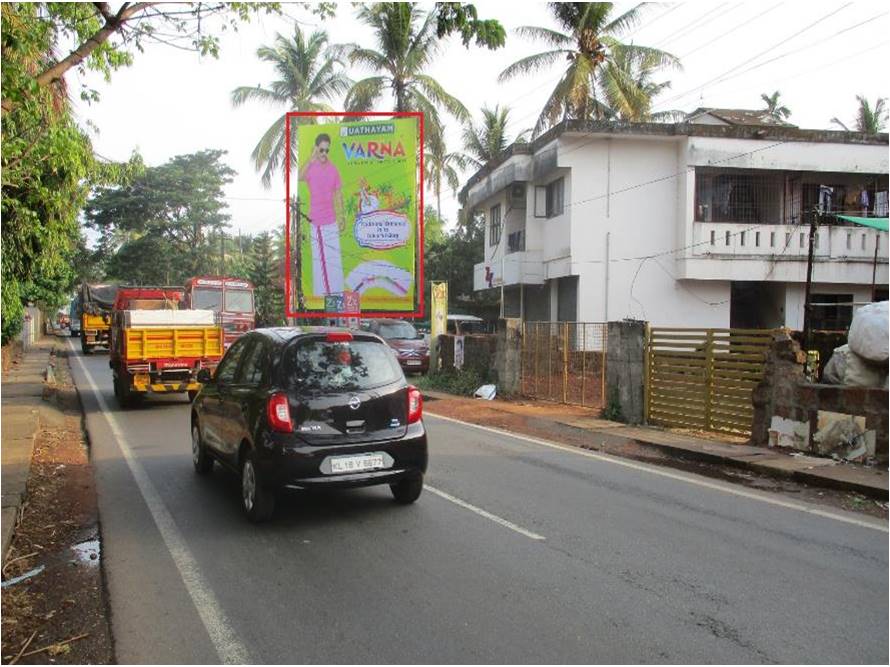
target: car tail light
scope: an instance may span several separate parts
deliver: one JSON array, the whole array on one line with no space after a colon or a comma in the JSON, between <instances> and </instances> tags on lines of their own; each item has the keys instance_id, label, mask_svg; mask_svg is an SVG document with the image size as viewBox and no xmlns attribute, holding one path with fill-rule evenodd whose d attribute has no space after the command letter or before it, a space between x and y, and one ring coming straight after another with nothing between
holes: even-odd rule
<instances>
[{"instance_id":1,"label":"car tail light","mask_svg":"<svg viewBox=\"0 0 890 667\"><path fill-rule=\"evenodd\" d=\"M293 428L288 401L286 394L280 393L276 393L269 398L267 404L267 418L270 426L274 431L286 433L292 432Z\"/></svg>"},{"instance_id":2,"label":"car tail light","mask_svg":"<svg viewBox=\"0 0 890 667\"><path fill-rule=\"evenodd\" d=\"M407 395L408 399L408 412L407 421L409 424L417 422L422 418L422 405L423 401L421 392L415 386L409 386Z\"/></svg>"},{"instance_id":3,"label":"car tail light","mask_svg":"<svg viewBox=\"0 0 890 667\"><path fill-rule=\"evenodd\" d=\"M353 340L353 335L347 331L341 332L329 332L326 336L326 342L349 342Z\"/></svg>"}]
</instances>

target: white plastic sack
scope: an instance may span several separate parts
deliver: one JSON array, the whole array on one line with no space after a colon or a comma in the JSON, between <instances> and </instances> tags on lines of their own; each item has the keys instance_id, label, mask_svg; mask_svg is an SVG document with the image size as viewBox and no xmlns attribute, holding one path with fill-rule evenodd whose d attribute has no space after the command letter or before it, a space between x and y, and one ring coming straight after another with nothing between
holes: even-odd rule
<instances>
[{"instance_id":1,"label":"white plastic sack","mask_svg":"<svg viewBox=\"0 0 890 667\"><path fill-rule=\"evenodd\" d=\"M479 398L486 400L494 400L496 393L496 385L490 384L486 385L483 385L478 388L474 394L474 397Z\"/></svg>"},{"instance_id":2,"label":"white plastic sack","mask_svg":"<svg viewBox=\"0 0 890 667\"><path fill-rule=\"evenodd\" d=\"M863 306L855 312L848 336L848 343L851 350L864 359L875 362L886 363L890 354L888 347L888 336L890 336L890 314L887 301L884 301Z\"/></svg>"},{"instance_id":3,"label":"white plastic sack","mask_svg":"<svg viewBox=\"0 0 890 667\"><path fill-rule=\"evenodd\" d=\"M847 386L878 387L884 386L887 378L885 370L867 362L850 349L848 344L835 349L823 373L823 381L829 384L838 384Z\"/></svg>"}]
</instances>

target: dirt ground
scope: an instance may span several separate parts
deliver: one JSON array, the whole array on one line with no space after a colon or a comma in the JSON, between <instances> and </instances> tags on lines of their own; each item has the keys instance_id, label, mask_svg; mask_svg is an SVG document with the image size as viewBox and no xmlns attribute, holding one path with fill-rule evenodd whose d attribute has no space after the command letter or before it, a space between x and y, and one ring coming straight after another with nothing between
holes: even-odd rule
<instances>
[{"instance_id":1,"label":"dirt ground","mask_svg":"<svg viewBox=\"0 0 890 667\"><path fill-rule=\"evenodd\" d=\"M20 341L13 341L2 347L2 377L5 379L6 374L10 367L20 359L22 350Z\"/></svg>"},{"instance_id":2,"label":"dirt ground","mask_svg":"<svg viewBox=\"0 0 890 667\"><path fill-rule=\"evenodd\" d=\"M39 574L2 589L2 664L107 664L115 662L101 563L101 547L93 473L82 428L82 414L65 357L56 357L56 384L45 393L45 399L60 409L64 415L50 428L42 428L37 434L26 500L21 512L13 542L3 566L3 583L41 567Z\"/></svg>"},{"instance_id":3,"label":"dirt ground","mask_svg":"<svg viewBox=\"0 0 890 667\"><path fill-rule=\"evenodd\" d=\"M458 397L440 398L426 397L423 411L472 423L505 430L590 450L687 471L761 490L798 498L803 501L862 513L888 519L888 503L876 501L860 494L816 487L790 480L780 479L730 465L722 465L679 458L659 448L620 438L597 437L587 430L552 420L581 419L593 426L599 418L599 410L542 401L525 401L520 399L496 400L492 402ZM743 443L744 438L730 438L709 433L682 431L683 434L695 437ZM619 425L601 419L602 428Z\"/></svg>"}]
</instances>

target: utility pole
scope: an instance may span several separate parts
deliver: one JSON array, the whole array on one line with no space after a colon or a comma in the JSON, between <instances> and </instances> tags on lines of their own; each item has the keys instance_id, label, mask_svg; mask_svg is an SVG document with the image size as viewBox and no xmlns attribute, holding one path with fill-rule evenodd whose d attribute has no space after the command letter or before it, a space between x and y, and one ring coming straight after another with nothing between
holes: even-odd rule
<instances>
[{"instance_id":1,"label":"utility pole","mask_svg":"<svg viewBox=\"0 0 890 667\"><path fill-rule=\"evenodd\" d=\"M803 337L804 351L806 352L810 346L811 310L810 302L815 243L819 218L821 214L814 211L811 221L809 235L809 243L806 284L805 289L804 319L803 328Z\"/></svg>"}]
</instances>

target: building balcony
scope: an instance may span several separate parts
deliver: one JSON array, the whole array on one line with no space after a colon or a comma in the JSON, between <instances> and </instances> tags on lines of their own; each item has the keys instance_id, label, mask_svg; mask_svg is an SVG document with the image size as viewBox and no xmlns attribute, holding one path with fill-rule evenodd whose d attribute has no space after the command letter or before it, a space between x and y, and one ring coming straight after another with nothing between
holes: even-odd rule
<instances>
[{"instance_id":1,"label":"building balcony","mask_svg":"<svg viewBox=\"0 0 890 667\"><path fill-rule=\"evenodd\" d=\"M478 263L474 267L474 288L477 291L497 287L524 284L541 285L545 280L545 272L541 251L516 251L504 255L502 260L499 255L490 261Z\"/></svg>"},{"instance_id":2,"label":"building balcony","mask_svg":"<svg viewBox=\"0 0 890 667\"><path fill-rule=\"evenodd\" d=\"M715 222L694 222L693 227L693 246L691 250L691 257L725 259L733 257L741 259L773 259L778 257L806 261L809 250L809 225L762 224ZM887 234L874 229L855 225L847 226L826 226L818 227L814 253L815 260L844 260L861 261L874 259L876 243L878 248L878 261L887 262L888 252Z\"/></svg>"}]
</instances>

